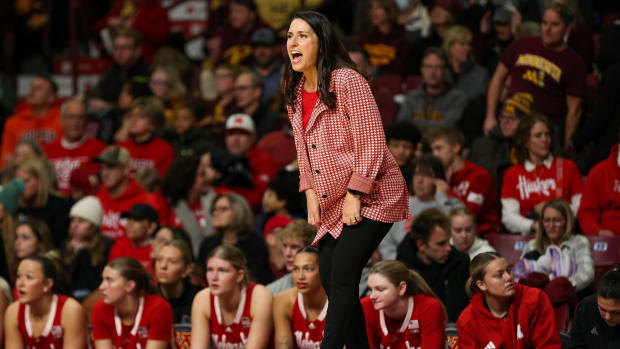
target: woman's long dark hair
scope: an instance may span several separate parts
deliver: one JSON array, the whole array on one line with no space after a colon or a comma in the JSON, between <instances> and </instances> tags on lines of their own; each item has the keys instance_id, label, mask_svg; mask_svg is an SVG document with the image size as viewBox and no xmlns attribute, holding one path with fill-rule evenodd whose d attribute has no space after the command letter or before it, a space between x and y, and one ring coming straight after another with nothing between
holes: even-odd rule
<instances>
[{"instance_id":1,"label":"woman's long dark hair","mask_svg":"<svg viewBox=\"0 0 620 349\"><path fill-rule=\"evenodd\" d=\"M318 38L317 66L319 98L330 110L336 108L336 97L335 93L329 91L332 71L339 68L349 68L358 71L354 62L350 59L349 54L333 29L330 22L323 14L313 11L302 11L296 13L291 20L298 19L304 20L313 30ZM283 92L285 96L286 104L294 110L294 106L296 98L296 87L301 78L303 73L294 71L289 58L286 63L281 83L283 87Z\"/></svg>"},{"instance_id":2,"label":"woman's long dark hair","mask_svg":"<svg viewBox=\"0 0 620 349\"><path fill-rule=\"evenodd\" d=\"M200 158L196 156L192 156L188 157L180 157L171 165L164 178L162 185L162 195L167 199L171 206L175 206L180 201L186 199L189 192L194 185L200 161Z\"/></svg>"}]
</instances>

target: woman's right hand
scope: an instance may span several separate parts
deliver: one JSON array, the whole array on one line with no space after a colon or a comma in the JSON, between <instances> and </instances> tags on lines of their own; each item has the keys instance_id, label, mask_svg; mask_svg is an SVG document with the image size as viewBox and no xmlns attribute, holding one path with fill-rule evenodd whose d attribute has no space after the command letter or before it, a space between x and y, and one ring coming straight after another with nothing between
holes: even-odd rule
<instances>
[{"instance_id":1,"label":"woman's right hand","mask_svg":"<svg viewBox=\"0 0 620 349\"><path fill-rule=\"evenodd\" d=\"M308 189L305 191L307 203L308 217L308 223L314 226L319 227L321 222L320 215L320 208L318 198L315 189Z\"/></svg>"}]
</instances>

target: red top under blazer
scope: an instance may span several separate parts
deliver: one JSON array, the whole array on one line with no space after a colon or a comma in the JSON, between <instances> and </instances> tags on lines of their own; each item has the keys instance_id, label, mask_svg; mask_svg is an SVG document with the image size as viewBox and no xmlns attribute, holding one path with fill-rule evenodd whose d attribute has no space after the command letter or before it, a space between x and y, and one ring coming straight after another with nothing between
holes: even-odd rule
<instances>
[{"instance_id":1,"label":"red top under blazer","mask_svg":"<svg viewBox=\"0 0 620 349\"><path fill-rule=\"evenodd\" d=\"M318 195L321 215L321 225L313 242L314 246L327 232L337 239L343 228L342 211L347 188L361 192L361 215L372 220L384 222L396 222L408 218L408 193L404 179L396 162L386 146L386 141L380 114L370 88L364 77L352 69L342 68L332 72L329 90L335 93L337 98L336 107L331 111L320 99L316 102L305 132L303 128L302 111L302 88L305 78L301 78L296 88L295 109L287 106L289 118L292 125L300 174L300 192L313 187Z\"/></svg>"}]
</instances>

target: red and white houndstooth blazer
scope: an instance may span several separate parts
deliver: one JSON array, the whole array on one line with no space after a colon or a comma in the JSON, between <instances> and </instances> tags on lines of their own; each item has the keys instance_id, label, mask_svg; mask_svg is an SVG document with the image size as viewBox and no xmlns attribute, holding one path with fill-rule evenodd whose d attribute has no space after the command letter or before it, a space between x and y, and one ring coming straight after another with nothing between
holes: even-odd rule
<instances>
[{"instance_id":1,"label":"red and white houndstooth blazer","mask_svg":"<svg viewBox=\"0 0 620 349\"><path fill-rule=\"evenodd\" d=\"M345 196L348 189L361 192L361 215L366 218L383 222L398 222L408 217L408 193L404 179L398 166L387 147L380 114L370 88L364 77L352 69L342 68L332 72L329 90L335 93L337 98L337 105L332 111L318 99L304 133L302 115L302 88L304 81L303 76L296 88L296 98L294 110L288 105L288 114L293 130L300 173L300 192L313 187L319 199L321 219L321 225L313 242L314 246L327 232L337 239L340 235L343 227L342 212Z\"/></svg>"}]
</instances>

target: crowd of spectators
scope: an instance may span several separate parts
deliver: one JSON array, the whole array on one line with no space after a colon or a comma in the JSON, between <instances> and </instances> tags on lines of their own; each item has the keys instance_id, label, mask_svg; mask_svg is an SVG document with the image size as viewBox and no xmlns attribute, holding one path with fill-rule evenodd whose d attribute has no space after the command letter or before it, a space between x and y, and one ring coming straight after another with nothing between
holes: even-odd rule
<instances>
[{"instance_id":1,"label":"crowd of spectators","mask_svg":"<svg viewBox=\"0 0 620 349\"><path fill-rule=\"evenodd\" d=\"M258 0L207 1L210 18L204 36L204 61L191 60L172 31L164 6L157 0L116 0L85 6L92 22L80 24L80 46L96 49L110 64L91 89L67 98L59 98L59 88L45 62L56 48L44 45L45 29L61 31L49 7L33 5L47 1L10 1L19 15L16 40L35 36L40 49L15 42L13 59L0 60L0 170L0 274L9 299L21 297L15 286L20 263L44 254L58 267L55 292L67 294L91 308L106 289L101 278L114 269L141 268L127 260L105 267L120 257L133 257L157 282L157 291L172 307L175 323L197 323L192 305L209 303L210 295L199 290L209 283L209 267L244 260L250 281L267 286L250 291L270 306L274 296L275 334L293 338L282 326L297 299L293 275L302 260L319 268L314 250L298 258L295 252L312 243L316 229L306 222L305 199L300 195L295 145L279 82L285 64L290 64L283 47L286 29ZM410 218L394 224L365 268L360 289L361 298L376 288L366 281L379 260L399 260L425 280L426 294L442 301L447 322L455 323L469 303L465 285L471 269L483 283L486 268L497 257L490 257L481 268L469 264L478 255L495 251L484 237L495 234L531 235L513 271L517 282L543 290L555 308L565 304L582 316L595 317L592 294L598 290L599 331L618 343L618 333L606 332L604 325L618 328L620 307L619 284L603 283L603 291L596 289L592 248L586 236L620 236L620 104L617 97L620 79L620 8L612 1L548 0L544 1L358 0L343 12L339 1L317 1L314 8L327 14L338 28L353 61L368 80L382 117L387 144L408 185ZM25 96L16 100L11 80L14 73L34 73ZM581 345L598 346L586 326L575 318L575 336ZM327 304L323 291L312 290L313 311L319 313ZM481 289L465 316L480 310L490 291ZM229 283L234 290L246 292L246 280ZM308 273L311 287L319 288L315 275ZM259 308L257 319L267 318L268 309ZM97 304L95 312L112 311ZM254 336L249 342L268 345ZM94 332L96 339L105 335L100 329ZM270 332L271 324L255 332ZM199 343L210 343L202 334ZM8 67L15 60L20 68Z\"/></svg>"}]
</instances>

